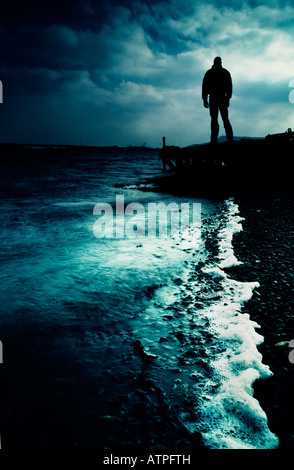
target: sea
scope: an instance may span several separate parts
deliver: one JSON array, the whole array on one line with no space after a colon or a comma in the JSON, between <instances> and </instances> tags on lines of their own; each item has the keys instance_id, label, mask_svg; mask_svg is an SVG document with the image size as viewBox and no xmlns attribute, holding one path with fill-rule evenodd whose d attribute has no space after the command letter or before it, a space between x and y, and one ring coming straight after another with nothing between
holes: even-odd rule
<instances>
[{"instance_id":1,"label":"sea","mask_svg":"<svg viewBox=\"0 0 294 470\"><path fill-rule=\"evenodd\" d=\"M0 431L2 449L111 449L186 448L196 436L200 446L209 449L272 449L278 447L279 441L269 428L266 414L255 397L253 387L256 380L265 380L273 374L257 348L263 341L259 328L246 311L246 303L259 286L257 282L238 282L231 277L227 268L241 264L234 254L232 239L242 228L242 218L234 199L194 198L161 192L154 181L164 174L157 149L117 147L47 152L41 149L24 150L20 155L3 155L1 166L1 222L0 243L1 273L0 336L2 351L0 374L2 391ZM171 214L163 222L164 231L160 227L167 206L178 216L171 231Z\"/></svg>"}]
</instances>

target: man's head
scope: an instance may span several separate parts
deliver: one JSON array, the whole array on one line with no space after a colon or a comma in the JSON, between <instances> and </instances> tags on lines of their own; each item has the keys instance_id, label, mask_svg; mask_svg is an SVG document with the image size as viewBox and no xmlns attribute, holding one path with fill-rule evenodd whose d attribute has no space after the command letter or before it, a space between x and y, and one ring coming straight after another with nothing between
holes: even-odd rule
<instances>
[{"instance_id":1,"label":"man's head","mask_svg":"<svg viewBox=\"0 0 294 470\"><path fill-rule=\"evenodd\" d=\"M221 57L215 57L214 62L214 66L219 67L223 66L222 65L222 61Z\"/></svg>"}]
</instances>

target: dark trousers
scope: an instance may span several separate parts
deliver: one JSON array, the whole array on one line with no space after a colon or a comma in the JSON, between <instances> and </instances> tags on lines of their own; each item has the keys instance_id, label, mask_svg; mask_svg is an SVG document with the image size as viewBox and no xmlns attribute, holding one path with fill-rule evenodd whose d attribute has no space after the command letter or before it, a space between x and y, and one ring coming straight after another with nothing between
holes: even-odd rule
<instances>
[{"instance_id":1,"label":"dark trousers","mask_svg":"<svg viewBox=\"0 0 294 470\"><path fill-rule=\"evenodd\" d=\"M211 119L211 143L217 143L219 131L218 116L218 112L220 112L223 122L226 135L228 141L232 141L233 137L233 132L232 127L229 120L228 113L228 101L224 98L218 98L210 97L209 104L210 113Z\"/></svg>"}]
</instances>

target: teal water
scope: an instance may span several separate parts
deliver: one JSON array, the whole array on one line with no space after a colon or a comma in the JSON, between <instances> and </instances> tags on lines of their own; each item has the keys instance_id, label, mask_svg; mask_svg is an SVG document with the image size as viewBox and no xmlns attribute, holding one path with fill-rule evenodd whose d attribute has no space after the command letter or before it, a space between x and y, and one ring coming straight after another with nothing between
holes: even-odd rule
<instances>
[{"instance_id":1,"label":"teal water","mask_svg":"<svg viewBox=\"0 0 294 470\"><path fill-rule=\"evenodd\" d=\"M226 276L225 267L239 263L234 256L231 243L233 234L242 228L237 207L233 200L188 199L151 190L142 192L137 183L161 174L157 152L145 149L113 149L84 155L28 156L24 162L7 161L3 166L1 176L1 297L0 336L4 352L2 379L5 395L2 410L2 448L142 448L146 443L143 415L138 414L139 396L146 393L138 377L144 375L152 384L149 402L157 389L170 412L189 433L199 432L203 444L209 448L275 448L278 440L268 429L266 416L253 396L253 384L256 379L271 375L256 347L264 339L257 333L258 327L241 309L258 285L254 283L238 283ZM197 204L201 211L201 218L168 237L144 237L140 233L134 238L96 238L94 227L97 217L94 210L97 203L106 203L115 209L117 195L124 198L125 206L134 202L147 210L149 203ZM148 444L159 440L159 426L154 421L148 435Z\"/></svg>"}]
</instances>

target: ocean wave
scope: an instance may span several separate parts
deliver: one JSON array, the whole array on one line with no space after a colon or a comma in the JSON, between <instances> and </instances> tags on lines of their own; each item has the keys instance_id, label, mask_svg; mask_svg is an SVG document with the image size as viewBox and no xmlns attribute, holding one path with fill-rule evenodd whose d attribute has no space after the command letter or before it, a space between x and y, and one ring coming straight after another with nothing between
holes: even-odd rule
<instances>
[{"instance_id":1,"label":"ocean wave","mask_svg":"<svg viewBox=\"0 0 294 470\"><path fill-rule=\"evenodd\" d=\"M254 395L253 385L256 380L269 378L272 374L257 348L263 341L263 337L257 332L259 325L251 320L249 314L244 312L244 306L259 286L258 282L241 282L231 279L224 268L240 265L235 255L232 244L233 236L242 229L238 207L231 198L218 206L215 213L208 214L204 223L202 223L201 242L198 246L198 256L192 256L181 278L181 282L175 282L173 286L163 286L155 292L153 302L147 310L146 317L152 330L152 339L145 330L144 340L147 352L156 354L158 364L173 371L178 367L178 381L172 390L182 391L186 397L189 396L192 404L188 410L182 409L179 415L180 422L192 433L201 433L204 445L209 448L224 449L245 449L276 448L279 444L278 437L269 430L267 417ZM163 387L168 388L166 379ZM204 251L199 255L200 248Z\"/></svg>"},{"instance_id":2,"label":"ocean wave","mask_svg":"<svg viewBox=\"0 0 294 470\"><path fill-rule=\"evenodd\" d=\"M255 331L260 326L251 320L249 315L242 312L243 305L252 297L254 289L259 287L258 282L238 282L228 276L222 269L241 264L235 256L232 245L233 236L242 229L238 208L232 199L225 202L226 210L224 216L226 223L218 232L219 255L219 262L202 269L205 273L219 280L218 291L221 295L218 300L202 309L201 314L207 320L206 327L213 335L213 344L206 346L206 357L209 367L209 380L215 384L214 388L203 386L208 377L203 379L200 387L195 385L198 403L195 421L186 423L191 431L202 433L204 444L210 448L246 449L274 448L278 447L278 437L268 429L267 416L254 396L253 385L258 378L266 378L272 375L269 367L262 362L262 356L256 347L263 342L263 337Z\"/></svg>"}]
</instances>

